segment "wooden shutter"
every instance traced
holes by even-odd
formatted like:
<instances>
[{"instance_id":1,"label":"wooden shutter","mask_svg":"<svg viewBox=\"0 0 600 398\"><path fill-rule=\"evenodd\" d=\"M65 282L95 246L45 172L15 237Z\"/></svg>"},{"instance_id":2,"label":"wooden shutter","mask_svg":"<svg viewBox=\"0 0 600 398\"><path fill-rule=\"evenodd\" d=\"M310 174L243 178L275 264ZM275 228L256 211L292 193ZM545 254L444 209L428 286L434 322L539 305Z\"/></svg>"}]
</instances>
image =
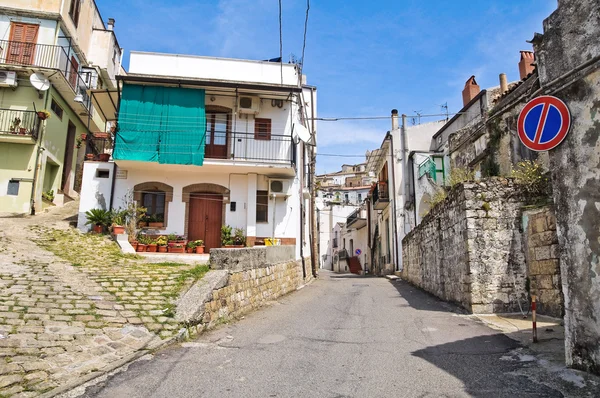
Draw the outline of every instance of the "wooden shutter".
<instances>
[{"instance_id":1,"label":"wooden shutter","mask_svg":"<svg viewBox=\"0 0 600 398\"><path fill-rule=\"evenodd\" d=\"M75 89L77 88L78 78L78 71L79 65L77 61L74 56L72 56L71 61L70 73L69 77L69 81L72 87Z\"/></svg>"},{"instance_id":2,"label":"wooden shutter","mask_svg":"<svg viewBox=\"0 0 600 398\"><path fill-rule=\"evenodd\" d=\"M8 59L7 63L13 63L29 65L33 63L39 27L39 25L34 24L16 23L12 22L11 25L11 31L9 39Z\"/></svg>"},{"instance_id":3,"label":"wooden shutter","mask_svg":"<svg viewBox=\"0 0 600 398\"><path fill-rule=\"evenodd\" d=\"M260 140L271 140L271 119L257 118L255 120L255 139Z\"/></svg>"}]
</instances>

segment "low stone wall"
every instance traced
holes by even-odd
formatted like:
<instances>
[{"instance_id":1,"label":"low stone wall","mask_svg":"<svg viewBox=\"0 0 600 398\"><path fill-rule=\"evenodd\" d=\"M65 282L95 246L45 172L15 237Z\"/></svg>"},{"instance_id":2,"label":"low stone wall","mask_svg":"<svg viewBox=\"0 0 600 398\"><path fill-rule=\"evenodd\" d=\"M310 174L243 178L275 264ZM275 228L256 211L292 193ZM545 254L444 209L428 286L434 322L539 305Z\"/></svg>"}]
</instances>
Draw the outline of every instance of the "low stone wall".
<instances>
[{"instance_id":1,"label":"low stone wall","mask_svg":"<svg viewBox=\"0 0 600 398\"><path fill-rule=\"evenodd\" d=\"M237 318L297 289L312 279L310 258L305 260L306 279L303 270L303 261L295 259L295 246L268 246L232 249L211 249L210 263L211 271L204 279L199 281L183 296L178 305L178 321L188 325L198 324L204 327L210 327L220 321Z\"/></svg>"},{"instance_id":2,"label":"low stone wall","mask_svg":"<svg viewBox=\"0 0 600 398\"><path fill-rule=\"evenodd\" d=\"M307 279L303 280L302 261L290 261L254 269L231 273L227 286L213 291L212 300L206 303L203 323L209 326L220 320L226 320L239 317L251 311L255 310L276 299L295 290L310 280L310 261L307 259Z\"/></svg>"},{"instance_id":3,"label":"low stone wall","mask_svg":"<svg viewBox=\"0 0 600 398\"><path fill-rule=\"evenodd\" d=\"M435 206L419 225L403 239L403 266L402 277L411 283L445 300L455 302L472 312L479 313L519 312L519 299L522 306L527 303L526 280L526 268L522 237L520 230L523 200L511 179L493 178L482 182L460 184L452 189L445 201Z\"/></svg>"},{"instance_id":4,"label":"low stone wall","mask_svg":"<svg viewBox=\"0 0 600 398\"><path fill-rule=\"evenodd\" d=\"M528 210L523 213L523 229L526 237L525 242L526 248L525 252L528 266L528 274L530 281L530 293L537 296L538 303L537 308L538 313L555 317L564 317L564 301L561 282L558 238L556 228L556 219L553 207L543 207L543 208Z\"/></svg>"}]
</instances>

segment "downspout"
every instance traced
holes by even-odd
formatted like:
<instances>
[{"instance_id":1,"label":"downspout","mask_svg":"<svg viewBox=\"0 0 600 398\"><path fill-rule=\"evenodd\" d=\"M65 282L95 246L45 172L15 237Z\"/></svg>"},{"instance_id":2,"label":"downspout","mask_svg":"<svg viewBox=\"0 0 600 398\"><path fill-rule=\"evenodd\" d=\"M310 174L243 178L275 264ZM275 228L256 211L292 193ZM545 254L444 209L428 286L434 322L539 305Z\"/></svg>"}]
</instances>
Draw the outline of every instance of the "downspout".
<instances>
[{"instance_id":1,"label":"downspout","mask_svg":"<svg viewBox=\"0 0 600 398\"><path fill-rule=\"evenodd\" d=\"M302 265L303 276L303 280L306 280L306 274L307 276L306 267L306 261L305 261L303 248L304 242L304 207L303 192L304 177L303 173L304 155L304 143L301 141L299 141L300 147L300 151L302 158L302 162L299 162L298 161L296 167L298 171L298 164L302 163L302 172L300 173L299 186L299 193L300 215L300 253Z\"/></svg>"},{"instance_id":2,"label":"downspout","mask_svg":"<svg viewBox=\"0 0 600 398\"><path fill-rule=\"evenodd\" d=\"M45 131L46 125L44 121L43 125L41 119L38 122L38 127L39 133L38 137L36 157L34 167L34 172L32 184L32 188L30 200L30 214L35 216L35 196L37 188L37 181L40 167L39 162L40 155L43 150L42 146L43 140L43 136ZM45 102L44 109L48 109L48 105L49 93L50 89L46 91L45 97Z\"/></svg>"},{"instance_id":3,"label":"downspout","mask_svg":"<svg viewBox=\"0 0 600 398\"><path fill-rule=\"evenodd\" d=\"M406 128L406 115L402 113L402 123L401 130L403 150L402 160L403 164L403 173L405 182L404 187L405 193L404 191L403 197L404 201L403 206L405 205L407 196L410 194L410 181L407 177L408 173L408 159L409 155L408 142ZM406 235L406 217L403 217L403 230Z\"/></svg>"},{"instance_id":4,"label":"downspout","mask_svg":"<svg viewBox=\"0 0 600 398\"><path fill-rule=\"evenodd\" d=\"M113 172L111 184L111 188L109 206L109 210L113 209L115 187L116 183L116 179L117 165L113 158ZM116 148L116 134L118 134L118 122L120 106L121 98L120 85L118 80L117 82L117 86L118 100L116 112L117 118L115 134L114 140L113 155Z\"/></svg>"},{"instance_id":5,"label":"downspout","mask_svg":"<svg viewBox=\"0 0 600 398\"><path fill-rule=\"evenodd\" d=\"M393 199L392 206L393 204L393 209L394 235L395 259L396 266L396 270L399 271L398 243L397 224L397 214L396 199L397 197L395 185L395 162L394 153L393 138L389 132L386 138L390 141L391 161L392 174L393 194Z\"/></svg>"},{"instance_id":6,"label":"downspout","mask_svg":"<svg viewBox=\"0 0 600 398\"><path fill-rule=\"evenodd\" d=\"M313 144L310 148L311 157L310 162L310 191L311 195L310 200L310 208L311 212L310 216L311 230L312 236L311 243L313 247L311 251L312 272L314 278L318 278L317 262L320 258L318 251L317 238L318 237L317 232L315 216L316 210L315 211L316 203L315 198L316 192L314 175L315 177L315 170L316 158L315 154L316 148L316 131L314 125L315 122L314 87L311 87L311 134L313 138Z\"/></svg>"}]
</instances>

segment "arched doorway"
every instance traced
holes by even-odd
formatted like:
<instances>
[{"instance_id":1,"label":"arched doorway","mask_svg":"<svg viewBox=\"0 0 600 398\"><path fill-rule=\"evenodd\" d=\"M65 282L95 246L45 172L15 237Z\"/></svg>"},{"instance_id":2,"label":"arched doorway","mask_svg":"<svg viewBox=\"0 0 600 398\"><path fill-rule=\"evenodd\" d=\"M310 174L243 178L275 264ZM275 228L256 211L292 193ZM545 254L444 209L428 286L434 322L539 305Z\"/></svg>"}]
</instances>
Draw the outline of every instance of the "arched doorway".
<instances>
[{"instance_id":1,"label":"arched doorway","mask_svg":"<svg viewBox=\"0 0 600 398\"><path fill-rule=\"evenodd\" d=\"M186 233L188 240L203 240L207 253L210 249L221 247L221 228L225 219L225 204L229 202L229 189L215 184L203 183L191 185L183 188L183 200L186 204Z\"/></svg>"}]
</instances>

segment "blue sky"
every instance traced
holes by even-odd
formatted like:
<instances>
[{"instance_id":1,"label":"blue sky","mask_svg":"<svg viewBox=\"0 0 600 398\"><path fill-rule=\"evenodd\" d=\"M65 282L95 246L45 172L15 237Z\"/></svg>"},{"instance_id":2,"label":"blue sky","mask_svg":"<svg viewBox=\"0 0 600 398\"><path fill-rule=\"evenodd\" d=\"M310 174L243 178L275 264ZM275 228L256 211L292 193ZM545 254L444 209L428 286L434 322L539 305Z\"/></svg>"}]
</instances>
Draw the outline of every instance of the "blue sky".
<instances>
[{"instance_id":1,"label":"blue sky","mask_svg":"<svg viewBox=\"0 0 600 398\"><path fill-rule=\"evenodd\" d=\"M488 0L484 1L444 0L403 0L381 1L347 0L311 0L304 71L309 83L318 87L318 111L320 117L361 116L387 116L394 107L405 114L436 114L441 112L440 104L447 102L451 113L462 108L461 92L466 80L473 74L482 88L498 86L498 73L506 73L510 82L518 79L519 50L532 50L529 41L535 32L542 32L542 22L557 6L556 0ZM117 19L115 28L121 46L126 49L125 66L129 50L155 51L252 59L265 59L279 56L278 0L176 0L96 0L105 20L111 17ZM360 155L379 146L390 125L388 120L383 121L321 122L318 127L319 153L328 154ZM283 0L283 53L286 60L293 54L301 56L306 0ZM318 156L317 173L336 171L344 163L356 163L362 158Z\"/></svg>"}]
</instances>

